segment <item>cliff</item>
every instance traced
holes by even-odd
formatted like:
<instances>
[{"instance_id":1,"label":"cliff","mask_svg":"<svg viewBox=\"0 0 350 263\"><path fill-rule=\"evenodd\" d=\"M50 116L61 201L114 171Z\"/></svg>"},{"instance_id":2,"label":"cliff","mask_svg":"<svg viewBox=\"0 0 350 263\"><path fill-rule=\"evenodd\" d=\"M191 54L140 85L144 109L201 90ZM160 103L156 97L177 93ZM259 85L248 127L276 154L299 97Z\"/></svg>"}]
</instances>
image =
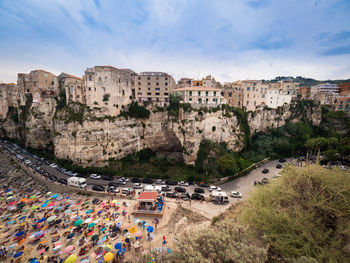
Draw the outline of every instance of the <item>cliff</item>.
<instances>
[{"instance_id":1,"label":"cliff","mask_svg":"<svg viewBox=\"0 0 350 263\"><path fill-rule=\"evenodd\" d=\"M19 119L16 123L14 116L9 116L1 122L1 136L22 140L26 146L39 149L53 148L56 158L71 160L75 163L85 166L93 165L98 166L105 165L109 159L118 159L146 148L150 148L164 156L170 157L191 164L195 162L201 141L205 139L220 143L225 143L228 149L239 151L244 148L246 137L258 132L282 126L288 121L294 122L304 118L309 119L315 126L321 122L321 112L318 106L316 107L305 106L305 113L300 114L293 104L276 110L264 109L248 113L229 108L221 110L191 110L184 112L181 108L177 119L169 117L166 111L153 110L148 119L137 119L124 116L113 117L105 115L99 108L91 109L84 105L74 104L55 111L56 103L54 99L47 99L38 107L31 107L24 118L21 109L18 113Z\"/></svg>"}]
</instances>

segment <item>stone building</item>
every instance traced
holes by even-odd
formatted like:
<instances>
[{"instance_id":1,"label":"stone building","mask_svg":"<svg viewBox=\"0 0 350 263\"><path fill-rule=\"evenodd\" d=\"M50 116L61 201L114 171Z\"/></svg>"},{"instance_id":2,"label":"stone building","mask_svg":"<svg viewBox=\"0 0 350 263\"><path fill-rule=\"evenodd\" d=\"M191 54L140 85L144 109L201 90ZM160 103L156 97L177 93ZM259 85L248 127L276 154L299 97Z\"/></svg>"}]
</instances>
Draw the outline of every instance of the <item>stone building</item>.
<instances>
[{"instance_id":1,"label":"stone building","mask_svg":"<svg viewBox=\"0 0 350 263\"><path fill-rule=\"evenodd\" d=\"M96 66L92 68L87 68L83 77L86 96L86 104L91 107L97 107L101 108L107 112L107 114L114 116L118 115L126 105L130 104L135 97L133 93L134 82L136 74L129 70L124 70L116 68L112 66Z\"/></svg>"},{"instance_id":2,"label":"stone building","mask_svg":"<svg viewBox=\"0 0 350 263\"><path fill-rule=\"evenodd\" d=\"M234 81L236 82L229 83L225 83L223 88L222 89L221 93L222 95L226 100L228 105L235 107L242 107L243 103L243 95L242 82L240 81Z\"/></svg>"},{"instance_id":3,"label":"stone building","mask_svg":"<svg viewBox=\"0 0 350 263\"><path fill-rule=\"evenodd\" d=\"M322 104L333 105L336 103L337 99L340 89L337 84L323 83L322 84L311 86L310 91L310 96L312 100L318 101Z\"/></svg>"},{"instance_id":4,"label":"stone building","mask_svg":"<svg viewBox=\"0 0 350 263\"><path fill-rule=\"evenodd\" d=\"M348 82L346 83L339 84L339 87L340 91L338 95L337 100L335 104L335 110L339 111L343 111L347 113L350 118L350 82Z\"/></svg>"},{"instance_id":5,"label":"stone building","mask_svg":"<svg viewBox=\"0 0 350 263\"><path fill-rule=\"evenodd\" d=\"M58 84L57 77L53 74L49 72L42 70L33 70L29 74L21 73L18 74L18 79L17 83L20 96L20 105L25 105L26 95L31 94L32 98L32 102L33 106L37 106L41 103L43 98L48 97L53 97L57 96L58 92Z\"/></svg>"},{"instance_id":6,"label":"stone building","mask_svg":"<svg viewBox=\"0 0 350 263\"><path fill-rule=\"evenodd\" d=\"M13 83L0 83L0 116L2 119L6 117L8 111L8 107L12 106L13 107L17 107L18 105L18 92L17 85Z\"/></svg>"},{"instance_id":7,"label":"stone building","mask_svg":"<svg viewBox=\"0 0 350 263\"><path fill-rule=\"evenodd\" d=\"M137 102L142 102L146 101L161 106L166 106L169 102L169 98L170 92L174 89L175 85L175 81L172 76L166 73L162 72L143 72L135 75L135 93Z\"/></svg>"},{"instance_id":8,"label":"stone building","mask_svg":"<svg viewBox=\"0 0 350 263\"><path fill-rule=\"evenodd\" d=\"M77 102L85 104L86 102L86 97L83 82L83 78L82 78L72 75L66 73L62 73L58 76L58 80L60 88L65 90L66 98L66 103L73 102Z\"/></svg>"},{"instance_id":9,"label":"stone building","mask_svg":"<svg viewBox=\"0 0 350 263\"><path fill-rule=\"evenodd\" d=\"M262 83L262 81L258 80L244 80L243 82L242 80L243 100L242 98L243 103L242 106L248 111L253 111L255 110L257 106L266 106L266 96L269 85L267 84Z\"/></svg>"}]
</instances>

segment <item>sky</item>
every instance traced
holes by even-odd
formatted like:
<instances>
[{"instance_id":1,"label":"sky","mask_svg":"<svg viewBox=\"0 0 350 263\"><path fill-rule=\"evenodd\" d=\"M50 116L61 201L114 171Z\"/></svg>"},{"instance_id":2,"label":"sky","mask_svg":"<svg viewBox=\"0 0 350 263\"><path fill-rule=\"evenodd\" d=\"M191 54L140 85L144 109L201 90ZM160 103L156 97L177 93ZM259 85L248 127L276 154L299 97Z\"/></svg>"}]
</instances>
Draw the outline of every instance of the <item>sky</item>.
<instances>
[{"instance_id":1,"label":"sky","mask_svg":"<svg viewBox=\"0 0 350 263\"><path fill-rule=\"evenodd\" d=\"M223 82L247 79L272 79L277 76L299 76L310 77L322 80L350 78L350 0L0 0L0 82L16 82L18 72L28 73L35 69L44 69L55 74L64 72L80 76L84 74L86 68L98 65L112 65L118 68L130 68L136 72L151 71L160 71L169 73L177 80L183 77L198 78L211 74L219 81Z\"/></svg>"}]
</instances>

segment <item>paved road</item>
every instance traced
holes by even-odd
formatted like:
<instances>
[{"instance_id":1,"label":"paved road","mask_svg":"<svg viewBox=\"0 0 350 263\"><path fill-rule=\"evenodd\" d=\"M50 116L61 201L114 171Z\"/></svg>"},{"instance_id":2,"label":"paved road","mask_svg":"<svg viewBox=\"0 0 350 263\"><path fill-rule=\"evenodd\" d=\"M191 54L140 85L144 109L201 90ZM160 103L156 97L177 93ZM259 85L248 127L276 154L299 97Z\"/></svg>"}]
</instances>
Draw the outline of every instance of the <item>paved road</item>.
<instances>
[{"instance_id":1,"label":"paved road","mask_svg":"<svg viewBox=\"0 0 350 263\"><path fill-rule=\"evenodd\" d=\"M265 177L270 178L283 169L276 169L276 164L279 164L278 160L274 160L267 163L257 169L254 170L245 176L220 185L221 189L229 195L231 191L237 191L241 193L243 198L246 198L249 193L254 187L254 180L260 180ZM69 176L52 167L44 163L39 166L51 175L55 175L59 179L64 179L68 180ZM93 185L101 185L105 186L109 184L108 183L117 181L117 179L110 181L102 180L98 180L87 178L88 189L91 189ZM36 163L37 161L32 155L21 152L23 153L19 153L26 159L29 159L32 163ZM191 185L186 188L187 192L191 194L194 192L194 188L199 187L197 186ZM133 183L129 182L124 186L118 186L119 189L126 187L132 189ZM14 147L11 144L2 142L0 145L3 146L8 146L12 148ZM269 169L269 174L262 174L262 170L265 168ZM209 195L209 191L205 189L205 196L208 197ZM238 199L230 197L229 199L232 201ZM168 186L173 190L175 186ZM291 162L291 158L286 160ZM141 189L136 190L141 192ZM145 184L142 185L145 186Z\"/></svg>"}]
</instances>

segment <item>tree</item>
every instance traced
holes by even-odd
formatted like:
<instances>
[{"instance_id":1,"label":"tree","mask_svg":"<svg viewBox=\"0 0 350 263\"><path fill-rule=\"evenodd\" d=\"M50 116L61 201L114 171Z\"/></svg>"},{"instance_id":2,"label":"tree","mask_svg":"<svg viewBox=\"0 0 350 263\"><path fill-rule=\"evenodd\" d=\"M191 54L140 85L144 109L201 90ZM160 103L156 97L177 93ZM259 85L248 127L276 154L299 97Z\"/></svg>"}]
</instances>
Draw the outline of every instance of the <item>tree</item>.
<instances>
[{"instance_id":1,"label":"tree","mask_svg":"<svg viewBox=\"0 0 350 263\"><path fill-rule=\"evenodd\" d=\"M232 155L230 154L225 154L217 160L217 163L219 171L224 175L227 176L233 175L235 173L239 171L239 168Z\"/></svg>"}]
</instances>

